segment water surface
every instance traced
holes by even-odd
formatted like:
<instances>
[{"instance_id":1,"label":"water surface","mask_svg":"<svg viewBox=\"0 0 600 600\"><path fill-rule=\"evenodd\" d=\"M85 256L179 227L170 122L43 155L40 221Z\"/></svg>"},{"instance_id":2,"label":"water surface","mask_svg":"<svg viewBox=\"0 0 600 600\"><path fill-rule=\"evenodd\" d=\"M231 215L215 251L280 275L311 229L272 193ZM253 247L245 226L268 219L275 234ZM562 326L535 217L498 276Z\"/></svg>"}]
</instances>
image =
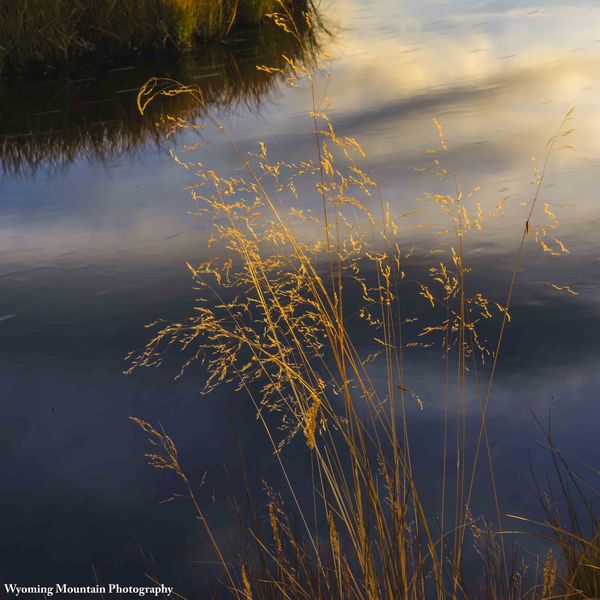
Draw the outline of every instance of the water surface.
<instances>
[{"instance_id":1,"label":"water surface","mask_svg":"<svg viewBox=\"0 0 600 600\"><path fill-rule=\"evenodd\" d=\"M221 531L235 535L226 511L210 497L224 498L240 476L232 435L238 435L254 477L277 477L269 451L246 399L230 390L208 397L199 394L204 375L200 370L174 382L176 359L159 370L122 375L125 354L146 341L145 322L188 315L195 298L185 261L206 258L207 223L188 214L192 206L185 187L192 179L169 158L167 148L197 141L196 133L165 141L155 135L151 115L144 121L134 110L135 91L149 74L169 74L203 85L213 108L245 151L265 139L272 154L288 158L311 155L310 93L306 86L288 88L280 78L256 76L255 63L274 64L278 51L244 41L225 52L205 51L181 61L120 65L91 78L56 82L2 84L2 135L0 317L1 346L0 463L5 484L0 498L2 579L21 583L90 582L92 564L102 581L142 582L150 552L163 582L193 593L213 577L210 554L188 507L180 502L158 505L175 490L176 482L144 466L145 437L127 420L131 414L162 423L177 440L184 463L199 480L205 470L209 475L204 498ZM528 479L527 451L542 469L548 464L532 412L545 421L551 415L557 444L598 465L599 308L597 235L600 218L595 182L600 156L598 113L600 109L600 9L595 2L481 2L328 0L321 8L333 38L325 38L323 50L331 54L326 94L331 100L330 114L340 133L357 137L368 152L370 167L395 215L415 209L415 199L434 189L436 180L414 170L430 162L427 150L439 144L432 117L440 119L447 136L450 160L464 190L479 186L482 206L491 207L507 196L506 217L468 243L476 267L472 281L502 299L526 210L520 203L530 197L532 170L566 111L576 108L571 150L555 154L542 193L561 221L559 234L571 253L547 258L531 244L519 276L511 322L496 383L490 430L504 510L535 515L535 502L520 478ZM414 412L414 443L421 448L419 470L433 489L439 467L440 390L443 384L439 352L411 353L408 378L426 401L425 410ZM215 139L205 151L204 161L226 171L237 163L225 144ZM402 233L407 247L423 241L416 217ZM292 448L288 458L299 477L307 471L306 459ZM546 284L551 281L572 286L579 295L559 294ZM196 107L181 103L170 109L203 120ZM318 198L306 197L306 208L317 204Z\"/></svg>"}]
</instances>

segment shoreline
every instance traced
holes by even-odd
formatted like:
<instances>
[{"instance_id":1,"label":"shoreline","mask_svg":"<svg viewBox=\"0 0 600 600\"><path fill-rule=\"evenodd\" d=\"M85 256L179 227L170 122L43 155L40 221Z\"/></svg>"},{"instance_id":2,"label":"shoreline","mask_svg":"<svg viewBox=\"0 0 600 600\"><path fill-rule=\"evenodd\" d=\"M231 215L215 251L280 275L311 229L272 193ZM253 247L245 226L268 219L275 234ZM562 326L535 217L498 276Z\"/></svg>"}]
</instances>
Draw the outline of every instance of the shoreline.
<instances>
[{"instance_id":1,"label":"shoreline","mask_svg":"<svg viewBox=\"0 0 600 600\"><path fill-rule=\"evenodd\" d=\"M3 2L0 17L0 79L4 80L22 76L42 77L75 70L80 72L88 65L163 55L176 57L207 44L228 44L236 36L242 35L259 38L270 27L276 27L268 16L285 10L304 19L304 12L314 10L311 1L273 0L186 0L124 0L118 4L104 0L50 0L29 0L24 3Z\"/></svg>"}]
</instances>

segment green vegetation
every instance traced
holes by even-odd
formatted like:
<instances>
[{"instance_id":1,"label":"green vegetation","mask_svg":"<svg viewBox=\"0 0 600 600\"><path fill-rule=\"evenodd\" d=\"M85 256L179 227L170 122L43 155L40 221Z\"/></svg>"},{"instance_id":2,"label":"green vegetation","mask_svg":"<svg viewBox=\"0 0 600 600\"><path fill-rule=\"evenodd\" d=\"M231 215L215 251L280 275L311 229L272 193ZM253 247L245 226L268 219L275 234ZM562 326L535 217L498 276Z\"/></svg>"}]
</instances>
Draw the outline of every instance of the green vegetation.
<instances>
[{"instance_id":1,"label":"green vegetation","mask_svg":"<svg viewBox=\"0 0 600 600\"><path fill-rule=\"evenodd\" d=\"M163 137L155 126L167 113L178 118L191 119L201 115L203 108L188 96L182 95L149 105L147 115L142 117L136 107L135 96L140 86L152 75L165 74L182 81L201 80L206 105L218 104L223 109L234 109L240 105L258 106L265 95L290 72L290 67L282 55L299 64L310 64L315 61L319 46L314 30L305 27L301 33L302 44L271 22L265 24L251 42L234 35L229 44L207 44L198 52L188 52L176 57L158 57L148 61L133 61L129 68L107 71L89 69L68 81L64 79L33 81L23 76L0 83L0 170L9 173L30 174L40 168L59 168L82 156L92 160L109 160L124 152L135 151L148 144L159 145ZM258 70L255 63L273 65L276 70Z\"/></svg>"},{"instance_id":2,"label":"green vegetation","mask_svg":"<svg viewBox=\"0 0 600 600\"><path fill-rule=\"evenodd\" d=\"M259 26L265 21L265 15L279 9L281 0L0 0L0 73L10 73L26 69L44 69L78 59L103 58L169 48L182 49L190 46L197 40L224 39L234 29ZM309 8L309 3L286 0L290 9L301 11Z\"/></svg>"}]
</instances>

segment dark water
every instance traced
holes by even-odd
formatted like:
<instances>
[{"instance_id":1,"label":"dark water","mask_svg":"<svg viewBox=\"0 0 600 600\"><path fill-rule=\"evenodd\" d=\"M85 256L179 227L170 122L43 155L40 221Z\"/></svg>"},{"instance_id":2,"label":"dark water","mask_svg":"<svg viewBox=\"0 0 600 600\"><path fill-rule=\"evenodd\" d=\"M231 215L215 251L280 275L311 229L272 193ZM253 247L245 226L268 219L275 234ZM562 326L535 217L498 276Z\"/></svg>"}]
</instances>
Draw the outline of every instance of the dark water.
<instances>
[{"instance_id":1,"label":"dark water","mask_svg":"<svg viewBox=\"0 0 600 600\"><path fill-rule=\"evenodd\" d=\"M235 537L229 514L218 501L239 484L239 465L232 439L238 435L252 477L277 477L270 452L245 398L228 390L207 397L199 394L204 374L199 370L175 382L176 359L161 369L122 375L125 354L146 341L145 322L189 315L195 299L185 261L206 258L207 223L189 215L188 174L174 165L166 150L195 140L191 133L165 143L151 126L159 112L144 120L134 110L135 89L152 73L201 83L211 104L244 150L252 149L258 139L266 140L273 155L301 157L312 154L308 89L287 87L279 78L255 71L256 63L275 64L281 47L245 41L227 48L205 50L183 59L114 66L59 82L3 82L0 94L3 174L0 186L1 265L0 320L1 349L0 466L3 483L0 499L0 580L24 583L91 583L93 564L101 581L141 583L150 569L139 548L152 555L161 580L194 597L213 576L212 556L187 504L158 504L176 490L176 481L145 466L146 439L127 418L133 415L160 422L176 438L183 461L196 479L209 472L202 496L222 535ZM566 111L576 106L572 150L555 154L542 194L562 221L556 235L569 246L571 253L549 258L530 245L520 274L490 415L490 434L503 510L535 516L536 504L526 485L528 452L539 469L548 468L548 454L536 444L542 437L531 413L546 422L550 414L556 443L594 465L600 464L599 425L600 320L597 177L600 154L597 114L600 108L600 12L595 3L521 2L401 2L338 0L322 7L334 36L323 43L332 58L319 60L331 73L326 92L338 132L356 136L365 146L371 166L395 215L415 209L415 199L436 186L435 181L414 171L430 160L426 150L438 144L432 116L442 121L449 144L449 156L465 190L481 185L480 201L487 208L507 196L506 217L468 243L475 267L472 282L503 298L529 195L532 169ZM426 408L411 415L420 473L433 494L439 472L440 391L444 380L438 352L414 352L410 356L407 377L424 399ZM212 141L204 160L225 171L236 163L224 143ZM290 449L288 460L299 478L308 471L304 454ZM403 234L407 246L421 244L428 235L408 226ZM188 116L198 109L182 100L170 109ZM551 290L548 281L571 286L578 296ZM472 405L469 422L476 429L477 407ZM483 493L476 509L489 508Z\"/></svg>"}]
</instances>

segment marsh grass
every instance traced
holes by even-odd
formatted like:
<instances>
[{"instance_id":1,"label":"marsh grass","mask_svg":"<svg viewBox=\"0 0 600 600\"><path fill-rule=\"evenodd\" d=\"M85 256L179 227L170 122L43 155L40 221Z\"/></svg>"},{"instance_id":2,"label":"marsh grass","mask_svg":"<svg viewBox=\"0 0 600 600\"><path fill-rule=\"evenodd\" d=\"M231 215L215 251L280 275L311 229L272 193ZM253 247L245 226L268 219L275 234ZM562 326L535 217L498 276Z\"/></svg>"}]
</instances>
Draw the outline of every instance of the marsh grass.
<instances>
[{"instance_id":1,"label":"marsh grass","mask_svg":"<svg viewBox=\"0 0 600 600\"><path fill-rule=\"evenodd\" d=\"M150 67L143 61L96 72L90 70L54 81L12 80L0 83L0 163L4 173L29 175L41 168L59 169L80 157L96 161L108 161L126 152L135 152L149 145L160 146L164 135L155 125L167 116L189 120L201 117L204 108L188 95L182 95L150 104L145 117L141 116L135 104L135 95L141 84L161 70L175 79L190 81L201 80L205 106L219 105L221 111L234 111L241 107L257 110L264 98L277 83L286 78L290 69L282 54L299 64L315 65L319 49L316 31L304 27L301 32L301 44L273 24L265 24L262 32L249 43L234 36L230 44L210 44L172 60L162 62L153 60ZM273 65L277 71L256 70L255 62Z\"/></svg>"},{"instance_id":2,"label":"marsh grass","mask_svg":"<svg viewBox=\"0 0 600 600\"><path fill-rule=\"evenodd\" d=\"M46 69L50 66L60 66L70 61L161 50L166 48L179 49L188 48L197 40L225 39L233 30L259 26L265 22L265 15L274 11L278 6L279 0L20 0L0 0L0 73L11 73L26 69ZM292 10L308 9L311 2L289 2Z\"/></svg>"},{"instance_id":3,"label":"marsh grass","mask_svg":"<svg viewBox=\"0 0 600 600\"><path fill-rule=\"evenodd\" d=\"M494 210L484 211L474 191L462 193L441 124L435 121L440 146L431 152L431 170L442 191L424 197L441 216L438 244L426 277L408 289L406 271L412 251L402 245L407 222L393 213L368 170L368 160L357 139L339 136L317 99L315 73L287 59L293 68L292 85L306 84L312 91L310 122L315 138L315 155L292 162L273 159L262 141L252 153L244 152L209 109L200 87L152 79L141 89L137 103L142 114L160 97L186 96L205 108L203 127L223 137L240 164L230 176L189 157L193 149L173 155L177 163L195 177L190 189L199 215L213 222L212 259L189 267L199 299L194 314L183 321L155 323L149 345L130 356L131 368L160 365L166 352L181 351L184 372L191 364L203 363L206 374L204 389L208 394L224 383L232 385L252 402L282 473L284 488L276 491L265 484L266 505L260 508L247 493L247 518L241 518L237 560L231 560L206 518L198 492L181 467L173 440L161 429L135 418L157 450L147 455L152 466L176 472L222 566L227 595L239 599L441 599L478 598L514 599L587 598L590 588L575 564L591 562L586 578L597 568L597 538L586 538L573 529L561 538L562 521L548 521L566 555L560 566L552 553L527 565L505 542L505 520L498 499L487 421L504 334L509 325L513 290L526 247L535 244L548 255L569 251L555 236L557 217L539 197L551 156L563 147L572 110L550 140L540 170L535 172L505 297L493 300L474 288L464 240L494 220ZM410 413L428 408L406 377L407 348L434 344L440 349L442 377L445 381L443 451L440 457L441 487L439 507L432 511L418 484L414 464L419 448L411 439ZM312 477L299 483L286 468L286 446L302 442L312 462ZM407 335L406 294L417 294L434 317L412 338ZM493 518L490 523L473 514L474 481L479 472L489 477ZM467 430L467 395L474 395L481 409L478 429ZM479 557L482 575L478 583L463 570L467 554ZM370 333L373 350L365 355L357 339L356 318ZM498 324L491 345L480 334L482 322ZM289 14L283 12L277 19L292 36L298 33ZM171 128L193 127L180 119Z\"/></svg>"},{"instance_id":4,"label":"marsh grass","mask_svg":"<svg viewBox=\"0 0 600 600\"><path fill-rule=\"evenodd\" d=\"M557 587L565 597L569 596L569 590L578 590L582 598L600 598L600 519L597 512L597 501L600 496L600 490L591 482L600 476L600 471L575 457L566 457L555 444L549 429L544 432L547 447L552 459L554 477L551 483L542 484L538 473L531 469L535 493L544 516L544 521L534 522L539 528L539 535L553 543L561 559L563 580Z\"/></svg>"}]
</instances>

